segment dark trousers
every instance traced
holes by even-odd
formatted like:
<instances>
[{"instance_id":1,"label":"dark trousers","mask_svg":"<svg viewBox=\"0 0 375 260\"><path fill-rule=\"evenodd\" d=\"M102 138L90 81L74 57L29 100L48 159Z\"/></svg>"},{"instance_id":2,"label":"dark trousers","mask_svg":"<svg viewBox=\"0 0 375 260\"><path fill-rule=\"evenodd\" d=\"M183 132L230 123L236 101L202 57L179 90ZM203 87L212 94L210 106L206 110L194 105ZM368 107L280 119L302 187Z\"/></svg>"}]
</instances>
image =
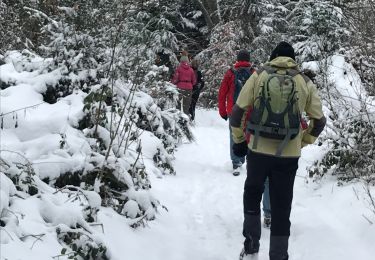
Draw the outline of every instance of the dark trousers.
<instances>
[{"instance_id":1,"label":"dark trousers","mask_svg":"<svg viewBox=\"0 0 375 260\"><path fill-rule=\"evenodd\" d=\"M192 92L192 90L180 89L178 89L179 93L179 100L177 104L178 108L179 109L187 115L189 114L189 110L191 102Z\"/></svg>"},{"instance_id":2,"label":"dark trousers","mask_svg":"<svg viewBox=\"0 0 375 260\"><path fill-rule=\"evenodd\" d=\"M247 178L245 182L243 201L244 205L244 221L243 234L245 237L245 248L249 246L249 241L258 242L261 235L260 204L264 188L264 184L267 177L269 178L269 185L271 208L271 216L272 222L271 227L270 250L270 260L283 260L288 259L288 240L290 233L290 219L291 207L293 196L293 189L296 172L298 168L298 158L282 158L260 154L249 151L247 158Z\"/></svg>"},{"instance_id":3,"label":"dark trousers","mask_svg":"<svg viewBox=\"0 0 375 260\"><path fill-rule=\"evenodd\" d=\"M193 89L191 102L189 110L191 117L192 120L196 119L195 118L195 111L197 102L199 98L200 92L201 91L197 89Z\"/></svg>"}]
</instances>

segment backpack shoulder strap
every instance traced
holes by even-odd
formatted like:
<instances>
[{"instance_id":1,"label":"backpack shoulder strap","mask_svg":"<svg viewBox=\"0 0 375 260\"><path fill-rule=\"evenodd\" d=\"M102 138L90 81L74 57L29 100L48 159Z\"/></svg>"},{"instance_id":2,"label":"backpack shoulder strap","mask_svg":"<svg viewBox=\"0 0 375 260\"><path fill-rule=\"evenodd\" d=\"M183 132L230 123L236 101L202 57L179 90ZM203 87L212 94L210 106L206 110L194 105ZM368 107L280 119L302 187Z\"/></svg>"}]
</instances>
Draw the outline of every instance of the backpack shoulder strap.
<instances>
[{"instance_id":1,"label":"backpack shoulder strap","mask_svg":"<svg viewBox=\"0 0 375 260\"><path fill-rule=\"evenodd\" d=\"M311 79L303 73L301 72L300 74L303 78L305 80L306 84L310 81L311 81Z\"/></svg>"},{"instance_id":2,"label":"backpack shoulder strap","mask_svg":"<svg viewBox=\"0 0 375 260\"><path fill-rule=\"evenodd\" d=\"M287 74L293 77L298 76L296 75L301 75L305 82L308 83L311 79L305 75L305 74L298 70L294 69L289 69L288 71L287 69Z\"/></svg>"},{"instance_id":3,"label":"backpack shoulder strap","mask_svg":"<svg viewBox=\"0 0 375 260\"><path fill-rule=\"evenodd\" d=\"M292 77L294 77L298 75L298 74L302 74L301 73L299 70L293 69L287 69L286 73L288 73L286 74Z\"/></svg>"},{"instance_id":4,"label":"backpack shoulder strap","mask_svg":"<svg viewBox=\"0 0 375 260\"><path fill-rule=\"evenodd\" d=\"M250 76L252 74L254 70L253 66L249 66L251 67L245 67L244 70L245 68L248 73L249 71Z\"/></svg>"},{"instance_id":5,"label":"backpack shoulder strap","mask_svg":"<svg viewBox=\"0 0 375 260\"><path fill-rule=\"evenodd\" d=\"M256 73L256 70L254 66L252 65L250 68L250 72L252 75L255 71Z\"/></svg>"},{"instance_id":6,"label":"backpack shoulder strap","mask_svg":"<svg viewBox=\"0 0 375 260\"><path fill-rule=\"evenodd\" d=\"M233 67L231 67L230 70L233 74L234 76L234 78L236 78L238 73L238 70Z\"/></svg>"},{"instance_id":7,"label":"backpack shoulder strap","mask_svg":"<svg viewBox=\"0 0 375 260\"><path fill-rule=\"evenodd\" d=\"M261 67L257 72L259 76L262 72L266 71L269 75L270 74L276 73L278 69L270 66L265 66Z\"/></svg>"}]
</instances>

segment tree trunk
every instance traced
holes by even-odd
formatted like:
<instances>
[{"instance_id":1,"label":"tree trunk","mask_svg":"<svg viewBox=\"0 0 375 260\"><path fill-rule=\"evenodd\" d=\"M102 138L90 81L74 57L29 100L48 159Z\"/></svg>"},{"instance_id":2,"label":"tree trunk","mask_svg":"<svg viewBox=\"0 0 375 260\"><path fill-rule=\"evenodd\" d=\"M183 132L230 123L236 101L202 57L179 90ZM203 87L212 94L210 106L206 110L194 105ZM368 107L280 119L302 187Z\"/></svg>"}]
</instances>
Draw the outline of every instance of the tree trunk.
<instances>
[{"instance_id":1,"label":"tree trunk","mask_svg":"<svg viewBox=\"0 0 375 260\"><path fill-rule=\"evenodd\" d=\"M220 22L217 0L195 0L195 1L199 8L202 12L204 16L205 20L210 31L214 28L214 26Z\"/></svg>"},{"instance_id":2,"label":"tree trunk","mask_svg":"<svg viewBox=\"0 0 375 260\"><path fill-rule=\"evenodd\" d=\"M202 2L205 7L209 13L212 21L214 25L218 24L220 22L220 18L218 9L218 5L217 0L202 0Z\"/></svg>"}]
</instances>

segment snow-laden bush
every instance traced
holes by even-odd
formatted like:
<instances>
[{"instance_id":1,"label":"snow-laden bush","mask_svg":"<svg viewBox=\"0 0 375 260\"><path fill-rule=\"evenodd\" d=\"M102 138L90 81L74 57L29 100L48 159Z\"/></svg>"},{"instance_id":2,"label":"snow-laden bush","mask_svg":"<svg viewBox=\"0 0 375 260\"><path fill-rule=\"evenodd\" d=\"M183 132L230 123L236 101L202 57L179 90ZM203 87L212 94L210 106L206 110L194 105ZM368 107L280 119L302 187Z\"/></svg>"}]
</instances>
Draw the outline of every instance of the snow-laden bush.
<instances>
[{"instance_id":1,"label":"snow-laden bush","mask_svg":"<svg viewBox=\"0 0 375 260\"><path fill-rule=\"evenodd\" d=\"M343 8L345 17L349 22L351 24L349 42L350 46L346 47L346 54L353 65L358 72L366 89L370 95L375 96L375 47L375 17L372 15L375 10L375 2L370 0L366 0L362 1L358 1L348 2ZM352 11L354 10L362 10L360 11Z\"/></svg>"},{"instance_id":2,"label":"snow-laden bush","mask_svg":"<svg viewBox=\"0 0 375 260\"><path fill-rule=\"evenodd\" d=\"M320 177L328 173L336 175L340 181L349 181L354 179L374 182L375 178L375 148L375 130L374 132L375 120L374 114L375 100L369 96L361 82L360 76L351 64L347 62L343 56L336 55L323 60L319 63L311 63L307 65L312 69L318 68L316 80L325 104L325 113L328 118L328 123L325 135L322 138L328 148L326 153L322 160L317 162L310 169L310 176Z\"/></svg>"},{"instance_id":3,"label":"snow-laden bush","mask_svg":"<svg viewBox=\"0 0 375 260\"><path fill-rule=\"evenodd\" d=\"M105 246L93 236L88 223L95 223L98 210L101 206L111 207L119 214L131 219L128 226L136 228L155 218L160 204L150 193L151 184L144 161L144 152L162 174L175 174L172 164L173 153L178 144L185 138L191 139L191 132L187 117L175 108L176 91L171 85L166 84L171 96L165 95L163 105L170 104L161 108L152 97L140 90L147 86L140 86L132 82L118 79L111 82L95 79L96 84L86 85L82 90L79 83L62 95L57 95L54 102L46 102L46 92L57 93L55 88L64 88L67 78L73 83L77 78L75 73L67 74L53 63L54 59L42 59L37 55L25 50L25 52L10 52L5 55L6 64L0 67L0 79L9 86L2 91L1 114L1 172L10 179L23 198L32 198L43 199L42 194L47 193L51 198L64 194L66 203L79 203L72 222L64 223L65 219L58 218L58 209L45 213L46 209L39 214L48 223L53 223L56 227L55 231L58 239L65 249L60 254L85 259L107 259ZM92 75L81 73L79 80L85 80ZM20 239L25 235L16 234Z\"/></svg>"},{"instance_id":4,"label":"snow-laden bush","mask_svg":"<svg viewBox=\"0 0 375 260\"><path fill-rule=\"evenodd\" d=\"M15 157L11 160L1 159L0 186L1 201L0 208L0 224L1 244L7 244L17 239L21 242L27 243L30 239L35 239L31 246L31 250L37 241L45 241L50 244L50 238L54 237L60 242L61 254L56 251L56 257L66 256L70 259L108 259L107 250L105 246L98 237L94 235L95 231L92 227L96 221L96 214L101 206L101 198L96 192L84 190L74 186L62 188L57 191L41 181L37 175L33 175L32 179L22 179L23 172L17 168L18 164L14 163ZM35 219L39 223L37 227L33 226ZM22 186L13 184L21 182ZM30 187L34 187L31 193ZM29 187L25 191L24 187Z\"/></svg>"},{"instance_id":5,"label":"snow-laden bush","mask_svg":"<svg viewBox=\"0 0 375 260\"><path fill-rule=\"evenodd\" d=\"M7 176L2 173L0 173L0 195L1 193L0 200L0 226L3 227L6 225L5 219L8 214L11 196L14 196L16 193L16 188L13 183ZM5 170L8 167L10 167L5 161L1 160L1 162L0 167Z\"/></svg>"}]
</instances>

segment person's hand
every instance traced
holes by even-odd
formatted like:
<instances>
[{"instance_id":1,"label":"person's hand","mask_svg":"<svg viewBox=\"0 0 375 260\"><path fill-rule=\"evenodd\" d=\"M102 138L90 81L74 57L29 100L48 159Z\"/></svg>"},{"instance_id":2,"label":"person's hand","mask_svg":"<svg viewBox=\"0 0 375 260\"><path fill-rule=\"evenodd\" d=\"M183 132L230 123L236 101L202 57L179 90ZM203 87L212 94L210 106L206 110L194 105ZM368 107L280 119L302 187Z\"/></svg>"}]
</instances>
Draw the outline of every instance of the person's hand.
<instances>
[{"instance_id":1,"label":"person's hand","mask_svg":"<svg viewBox=\"0 0 375 260\"><path fill-rule=\"evenodd\" d=\"M223 116L222 114L221 116L226 122L228 118L228 116L227 115Z\"/></svg>"},{"instance_id":2,"label":"person's hand","mask_svg":"<svg viewBox=\"0 0 375 260\"><path fill-rule=\"evenodd\" d=\"M234 154L239 157L245 157L247 155L248 151L248 147L246 141L244 141L240 143L234 143L232 149Z\"/></svg>"}]
</instances>

